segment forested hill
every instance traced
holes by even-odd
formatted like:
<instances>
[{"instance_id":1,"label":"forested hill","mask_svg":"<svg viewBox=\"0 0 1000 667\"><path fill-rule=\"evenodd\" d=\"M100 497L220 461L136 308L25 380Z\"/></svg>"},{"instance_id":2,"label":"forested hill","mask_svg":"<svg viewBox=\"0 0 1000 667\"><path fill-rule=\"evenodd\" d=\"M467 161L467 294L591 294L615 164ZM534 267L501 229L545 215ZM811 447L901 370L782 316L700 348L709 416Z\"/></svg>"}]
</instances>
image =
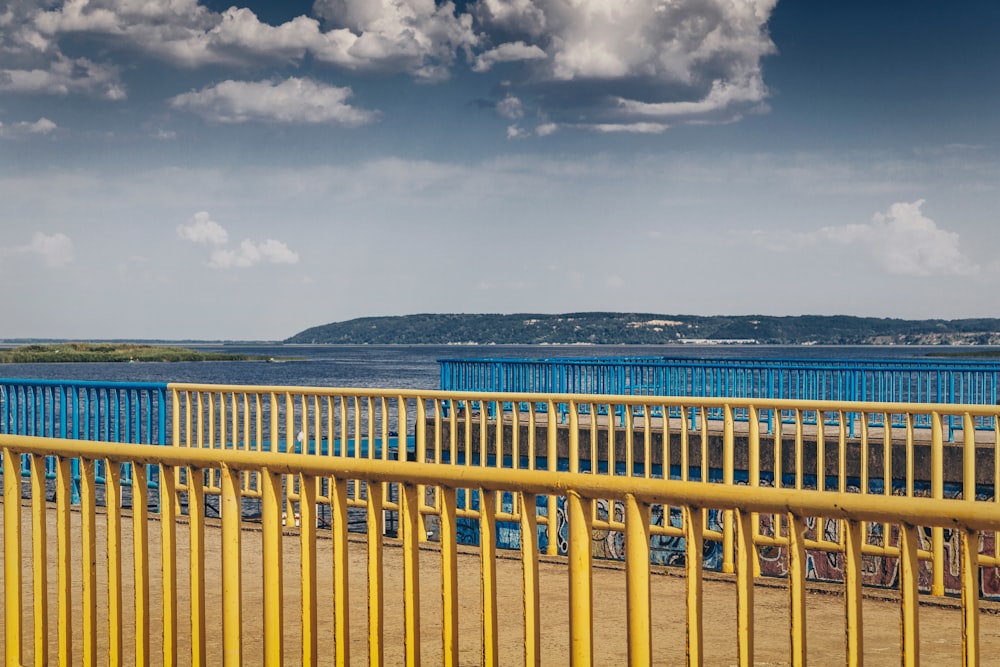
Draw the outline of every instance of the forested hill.
<instances>
[{"instance_id":1,"label":"forested hill","mask_svg":"<svg viewBox=\"0 0 1000 667\"><path fill-rule=\"evenodd\" d=\"M292 344L594 344L665 344L683 342L755 342L765 344L963 344L1000 345L1000 318L948 320L910 320L845 316L707 316L590 312L561 314L421 314L402 316L361 318L312 327L283 341Z\"/></svg>"}]
</instances>

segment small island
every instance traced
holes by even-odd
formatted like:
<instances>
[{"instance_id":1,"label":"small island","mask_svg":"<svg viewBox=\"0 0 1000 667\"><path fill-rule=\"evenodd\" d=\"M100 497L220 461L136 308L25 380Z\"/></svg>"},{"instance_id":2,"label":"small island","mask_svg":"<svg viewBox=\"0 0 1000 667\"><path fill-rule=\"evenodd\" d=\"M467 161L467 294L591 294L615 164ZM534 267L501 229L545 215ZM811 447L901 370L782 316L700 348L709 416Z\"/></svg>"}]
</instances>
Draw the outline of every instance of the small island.
<instances>
[{"instance_id":1,"label":"small island","mask_svg":"<svg viewBox=\"0 0 1000 667\"><path fill-rule=\"evenodd\" d=\"M61 363L84 362L165 362L200 361L238 361L267 360L266 357L252 355L204 352L184 348L130 343L101 343L67 342L69 343L30 344L7 350L0 350L0 363Z\"/></svg>"}]
</instances>

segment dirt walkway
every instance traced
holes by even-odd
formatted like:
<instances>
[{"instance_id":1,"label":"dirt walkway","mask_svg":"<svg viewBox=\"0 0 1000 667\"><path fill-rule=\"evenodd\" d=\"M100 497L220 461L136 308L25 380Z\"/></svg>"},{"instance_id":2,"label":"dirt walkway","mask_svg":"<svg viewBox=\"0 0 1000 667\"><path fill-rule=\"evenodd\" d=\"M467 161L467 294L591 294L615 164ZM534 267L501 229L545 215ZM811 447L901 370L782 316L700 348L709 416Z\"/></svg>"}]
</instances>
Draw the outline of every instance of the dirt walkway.
<instances>
[{"instance_id":1,"label":"dirt walkway","mask_svg":"<svg viewBox=\"0 0 1000 667\"><path fill-rule=\"evenodd\" d=\"M596 564L593 574L595 665L626 665L625 571L618 563ZM651 581L654 619L654 652L658 665L683 664L685 654L684 581L681 570L656 568ZM543 665L568 664L568 581L564 560L546 558L540 567ZM706 665L735 665L735 586L723 576L713 576L703 584ZM780 581L763 581L756 589L756 664L787 665L788 626L787 593ZM262 595L261 532L251 527L243 532L243 644L245 665L260 664L262 652ZM843 599L837 594L810 594L807 615L809 664L844 665ZM959 664L961 646L961 618L954 600L934 601L921 607L921 656L925 664ZM499 613L504 622L500 638L502 665L523 665L523 635L520 560L505 556L499 559ZM480 665L480 585L478 551L465 549L459 557L461 664ZM433 544L420 551L422 657L425 664L441 663L440 558ZM889 599L867 599L864 605L866 665L899 665L899 607ZM403 662L402 551L396 542L388 539L385 554L386 611L385 656L388 665ZM365 547L360 536L353 536L350 552L351 648L352 664L367 665L366 624L367 597ZM292 530L285 538L284 565L285 607L285 664L299 664L299 540ZM221 664L221 531L211 521L206 531L207 551L208 615L219 622L209 626L208 664ZM332 541L322 534L318 542L321 664L335 664L332 648ZM161 654L158 523L150 522L151 613L153 656ZM187 552L187 524L178 526L180 581L180 656L189 656ZM54 510L50 509L48 537L50 660L56 655L55 553ZM981 615L981 645L983 656L1000 655L1000 617L991 611ZM30 552L24 559L24 663L34 659L30 638L33 601L30 588L31 565ZM105 520L98 516L98 591L106 589ZM130 568L124 575L125 622L134 618L133 578ZM79 550L73 555L74 605L81 603ZM132 539L130 519L125 518L123 532L123 555L130 559ZM107 643L106 612L98 605L100 646ZM30 551L30 518L25 507L23 530L24 549ZM131 627L126 626L126 659L135 651ZM79 546L80 515L73 513L74 548ZM79 658L82 645L77 627L74 653Z\"/></svg>"}]
</instances>

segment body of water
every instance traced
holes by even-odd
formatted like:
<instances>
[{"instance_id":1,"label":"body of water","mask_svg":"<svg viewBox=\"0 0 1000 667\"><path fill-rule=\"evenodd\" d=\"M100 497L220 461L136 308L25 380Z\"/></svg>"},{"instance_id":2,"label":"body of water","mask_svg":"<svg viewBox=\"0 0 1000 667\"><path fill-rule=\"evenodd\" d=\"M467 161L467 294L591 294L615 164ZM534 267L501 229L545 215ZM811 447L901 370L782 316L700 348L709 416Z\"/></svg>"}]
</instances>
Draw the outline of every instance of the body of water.
<instances>
[{"instance_id":1,"label":"body of water","mask_svg":"<svg viewBox=\"0 0 1000 667\"><path fill-rule=\"evenodd\" d=\"M926 358L931 353L956 349L936 346L799 346L731 345L601 346L430 346L385 346L229 344L225 345L189 345L194 349L256 355L273 358L275 362L258 361L228 362L0 364L0 378L79 380L106 382L185 382L223 384L414 389L437 389L440 385L438 360L445 358L524 358L569 357L590 358L636 356L658 356L698 359L723 359L884 360L901 361ZM1000 352L1000 348L977 347L969 349Z\"/></svg>"}]
</instances>

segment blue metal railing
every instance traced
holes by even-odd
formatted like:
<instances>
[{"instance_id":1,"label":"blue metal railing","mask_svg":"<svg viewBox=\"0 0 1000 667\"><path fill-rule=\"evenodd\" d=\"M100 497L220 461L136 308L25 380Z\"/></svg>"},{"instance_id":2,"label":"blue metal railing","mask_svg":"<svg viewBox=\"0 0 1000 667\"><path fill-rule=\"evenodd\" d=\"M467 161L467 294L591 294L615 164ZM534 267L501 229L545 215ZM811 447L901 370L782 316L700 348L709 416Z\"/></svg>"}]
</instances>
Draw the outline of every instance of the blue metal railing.
<instances>
[{"instance_id":1,"label":"blue metal railing","mask_svg":"<svg viewBox=\"0 0 1000 667\"><path fill-rule=\"evenodd\" d=\"M604 394L622 396L659 396L791 399L862 402L905 402L967 404L996 404L1000 362L953 360L859 360L729 359L707 360L654 357L622 357L594 359L566 358L535 359L440 359L442 390L515 392ZM993 428L992 420L979 420L976 428ZM915 425L929 428L929 417Z\"/></svg>"},{"instance_id":2,"label":"blue metal railing","mask_svg":"<svg viewBox=\"0 0 1000 667\"><path fill-rule=\"evenodd\" d=\"M163 383L107 383L79 381L0 379L0 433L8 434L128 443L167 444L167 385ZM78 502L80 477L79 462L75 460L71 463L73 503ZM56 465L55 458L46 458L46 477L55 478ZM121 484L131 485L131 466L127 465L122 468ZM21 475L30 475L30 458L22 456ZM104 481L103 464L98 462L96 474L100 483Z\"/></svg>"}]
</instances>

